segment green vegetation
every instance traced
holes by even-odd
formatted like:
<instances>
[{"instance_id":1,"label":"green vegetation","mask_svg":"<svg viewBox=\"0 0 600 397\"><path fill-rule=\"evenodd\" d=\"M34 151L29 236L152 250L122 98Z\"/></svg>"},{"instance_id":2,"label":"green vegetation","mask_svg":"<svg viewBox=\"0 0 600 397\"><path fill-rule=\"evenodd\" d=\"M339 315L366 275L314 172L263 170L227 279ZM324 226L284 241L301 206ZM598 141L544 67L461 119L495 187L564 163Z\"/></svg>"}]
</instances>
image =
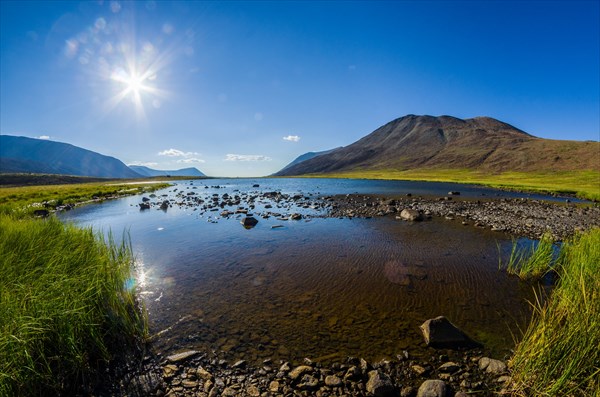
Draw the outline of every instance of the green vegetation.
<instances>
[{"instance_id":1,"label":"green vegetation","mask_svg":"<svg viewBox=\"0 0 600 397\"><path fill-rule=\"evenodd\" d=\"M526 332L523 339L517 346L513 357L510 362L515 388L514 392L518 395L555 396L600 396L600 316L600 283L597 278L600 271L600 228L595 228L563 245L554 267L558 275L558 282L549 299L544 304L537 302L533 320Z\"/></svg>"},{"instance_id":2,"label":"green vegetation","mask_svg":"<svg viewBox=\"0 0 600 397\"><path fill-rule=\"evenodd\" d=\"M514 172L492 173L481 171L465 169L423 169L405 170L384 169L380 170L358 170L349 172L303 175L303 177L376 179L401 180L414 180L463 183L468 184L479 184L504 189L546 193L569 194L585 199L600 201L600 172L593 170L568 171L528 172Z\"/></svg>"},{"instance_id":3,"label":"green vegetation","mask_svg":"<svg viewBox=\"0 0 600 397\"><path fill-rule=\"evenodd\" d=\"M31 186L11 187L0 187L0 212L6 213L10 211L31 212L37 208L40 208L42 203L46 202L53 206L80 203L96 198L101 199L144 193L169 186L169 184L159 182L139 184L120 181L118 182L100 182L75 184Z\"/></svg>"},{"instance_id":4,"label":"green vegetation","mask_svg":"<svg viewBox=\"0 0 600 397\"><path fill-rule=\"evenodd\" d=\"M124 286L131 275L132 255L128 243L115 244L112 240L104 241L89 229L83 230L70 225L64 225L54 217L45 220L19 219L12 215L0 214L0 318L0 396L72 394L81 383L90 383L111 358L111 353L120 350L121 355L147 335L146 321L137 305L133 292Z\"/></svg>"},{"instance_id":5,"label":"green vegetation","mask_svg":"<svg viewBox=\"0 0 600 397\"><path fill-rule=\"evenodd\" d=\"M532 243L529 249L519 249L518 244L514 241L510 256L505 266L500 261L500 268L504 269L510 274L514 274L523 280L540 279L552 269L554 257L554 239L551 233L545 233L537 244Z\"/></svg>"}]
</instances>

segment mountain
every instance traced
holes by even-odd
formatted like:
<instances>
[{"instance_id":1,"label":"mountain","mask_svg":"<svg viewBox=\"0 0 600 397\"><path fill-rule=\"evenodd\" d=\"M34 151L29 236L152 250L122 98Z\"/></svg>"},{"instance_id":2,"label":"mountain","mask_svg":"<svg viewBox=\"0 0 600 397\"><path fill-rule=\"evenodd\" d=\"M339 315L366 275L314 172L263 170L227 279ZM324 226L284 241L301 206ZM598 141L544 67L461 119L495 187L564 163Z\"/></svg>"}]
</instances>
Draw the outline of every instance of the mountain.
<instances>
[{"instance_id":1,"label":"mountain","mask_svg":"<svg viewBox=\"0 0 600 397\"><path fill-rule=\"evenodd\" d=\"M138 178L141 176L117 159L65 143L30 138L5 135L0 135L0 173L33 173L56 174L110 178Z\"/></svg>"},{"instance_id":2,"label":"mountain","mask_svg":"<svg viewBox=\"0 0 600 397\"><path fill-rule=\"evenodd\" d=\"M478 117L465 120L449 116L426 116L408 115L389 122L352 144L290 166L276 174L281 176L365 170L388 169L403 170L423 168L436 169L475 169L490 172L517 171L562 171L591 169L600 171L600 162L597 157L600 152L600 142L561 141L537 138L508 124L489 117Z\"/></svg>"},{"instance_id":3,"label":"mountain","mask_svg":"<svg viewBox=\"0 0 600 397\"><path fill-rule=\"evenodd\" d=\"M194 167L187 168L176 170L157 170L149 168L144 166L139 166L131 165L128 167L135 172L141 175L146 177L163 176L179 176L202 177L206 175Z\"/></svg>"},{"instance_id":4,"label":"mountain","mask_svg":"<svg viewBox=\"0 0 600 397\"><path fill-rule=\"evenodd\" d=\"M316 152L310 152L303 154L299 156L279 171L272 175L277 175L282 172L299 163L310 159L324 154L327 154L337 149L339 149L342 147L337 147L339 148Z\"/></svg>"}]
</instances>

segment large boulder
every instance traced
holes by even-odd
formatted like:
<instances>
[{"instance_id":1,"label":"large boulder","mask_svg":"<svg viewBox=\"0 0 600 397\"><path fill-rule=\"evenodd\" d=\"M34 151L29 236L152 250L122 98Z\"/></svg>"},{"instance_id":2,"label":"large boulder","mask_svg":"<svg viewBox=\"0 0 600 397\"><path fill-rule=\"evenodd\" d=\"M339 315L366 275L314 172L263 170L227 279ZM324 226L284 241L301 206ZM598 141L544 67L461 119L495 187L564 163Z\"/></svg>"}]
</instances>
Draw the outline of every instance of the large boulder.
<instances>
[{"instance_id":1,"label":"large boulder","mask_svg":"<svg viewBox=\"0 0 600 397\"><path fill-rule=\"evenodd\" d=\"M420 221L424 220L422 215L419 211L412 209L403 209L400 214L400 218L407 221Z\"/></svg>"},{"instance_id":2,"label":"large boulder","mask_svg":"<svg viewBox=\"0 0 600 397\"><path fill-rule=\"evenodd\" d=\"M465 348L481 347L481 344L475 341L454 325L444 316L440 316L435 318L425 321L420 327L427 345L436 348L456 348L467 347Z\"/></svg>"}]
</instances>

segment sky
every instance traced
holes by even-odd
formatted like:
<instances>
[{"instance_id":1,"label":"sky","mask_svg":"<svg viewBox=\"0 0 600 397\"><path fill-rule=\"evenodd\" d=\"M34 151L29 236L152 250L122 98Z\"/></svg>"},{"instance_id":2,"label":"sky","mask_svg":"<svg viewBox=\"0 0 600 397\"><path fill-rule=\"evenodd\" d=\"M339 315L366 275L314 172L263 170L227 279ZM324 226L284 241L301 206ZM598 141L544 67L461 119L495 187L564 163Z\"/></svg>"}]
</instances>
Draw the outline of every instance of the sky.
<instances>
[{"instance_id":1,"label":"sky","mask_svg":"<svg viewBox=\"0 0 600 397\"><path fill-rule=\"evenodd\" d=\"M461 118L492 116L534 135L552 139L600 140L600 1L278 1L175 2L159 1L0 1L0 6L0 133L65 142L120 159L127 164L145 165L158 169L198 168L209 176L263 176L278 171L300 154L348 145L390 121L408 114L449 115Z\"/></svg>"}]
</instances>

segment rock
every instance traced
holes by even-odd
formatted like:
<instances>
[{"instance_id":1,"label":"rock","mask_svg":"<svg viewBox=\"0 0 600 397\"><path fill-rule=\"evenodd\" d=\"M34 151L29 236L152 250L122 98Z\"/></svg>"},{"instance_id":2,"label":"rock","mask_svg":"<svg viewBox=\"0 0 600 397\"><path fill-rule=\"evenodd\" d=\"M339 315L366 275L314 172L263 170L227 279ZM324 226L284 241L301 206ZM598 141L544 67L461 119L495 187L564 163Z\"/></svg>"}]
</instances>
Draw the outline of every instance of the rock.
<instances>
[{"instance_id":1,"label":"rock","mask_svg":"<svg viewBox=\"0 0 600 397\"><path fill-rule=\"evenodd\" d=\"M499 360L493 359L486 357L482 357L478 362L480 370L485 370L485 372L491 374L496 375L500 375L506 373L507 367L505 363Z\"/></svg>"},{"instance_id":2,"label":"rock","mask_svg":"<svg viewBox=\"0 0 600 397\"><path fill-rule=\"evenodd\" d=\"M143 197L142 199L142 203L143 201L144 203L149 201L151 200L147 197Z\"/></svg>"},{"instance_id":3,"label":"rock","mask_svg":"<svg viewBox=\"0 0 600 397\"><path fill-rule=\"evenodd\" d=\"M256 386L252 385L251 385L247 387L246 392L247 395L253 397L258 397L260 396L260 392L258 388Z\"/></svg>"},{"instance_id":4,"label":"rock","mask_svg":"<svg viewBox=\"0 0 600 397\"><path fill-rule=\"evenodd\" d=\"M246 228L253 228L258 222L258 220L253 217L244 217L241 221L240 223Z\"/></svg>"},{"instance_id":5,"label":"rock","mask_svg":"<svg viewBox=\"0 0 600 397\"><path fill-rule=\"evenodd\" d=\"M300 220L302 219L302 215L298 213L295 213L290 216L291 221L292 220Z\"/></svg>"},{"instance_id":6,"label":"rock","mask_svg":"<svg viewBox=\"0 0 600 397\"><path fill-rule=\"evenodd\" d=\"M325 385L329 387L338 387L342 385L343 384L342 380L338 377L334 375L327 375L325 379Z\"/></svg>"},{"instance_id":7,"label":"rock","mask_svg":"<svg viewBox=\"0 0 600 397\"><path fill-rule=\"evenodd\" d=\"M257 188L261 186L259 184L255 184L254 183L253 188Z\"/></svg>"},{"instance_id":8,"label":"rock","mask_svg":"<svg viewBox=\"0 0 600 397\"><path fill-rule=\"evenodd\" d=\"M413 372L419 376L426 374L428 371L427 369L419 365L412 365L411 368Z\"/></svg>"},{"instance_id":9,"label":"rock","mask_svg":"<svg viewBox=\"0 0 600 397\"><path fill-rule=\"evenodd\" d=\"M278 381L271 381L269 385L269 391L273 393L277 393L279 390L280 385Z\"/></svg>"},{"instance_id":10,"label":"rock","mask_svg":"<svg viewBox=\"0 0 600 397\"><path fill-rule=\"evenodd\" d=\"M246 366L246 361L244 360L240 360L238 361L232 365L232 368L241 368Z\"/></svg>"},{"instance_id":11,"label":"rock","mask_svg":"<svg viewBox=\"0 0 600 397\"><path fill-rule=\"evenodd\" d=\"M164 200L161 204L160 209L165 210L169 208L170 202L168 200Z\"/></svg>"},{"instance_id":12,"label":"rock","mask_svg":"<svg viewBox=\"0 0 600 397\"><path fill-rule=\"evenodd\" d=\"M385 374L381 373L377 370L369 371L369 378L366 385L366 389L368 393L377 397L381 397L390 396L394 394L394 387L389 377Z\"/></svg>"},{"instance_id":13,"label":"rock","mask_svg":"<svg viewBox=\"0 0 600 397\"><path fill-rule=\"evenodd\" d=\"M400 214L401 219L409 221L422 221L423 219L422 215L419 211L412 209L403 209Z\"/></svg>"},{"instance_id":14,"label":"rock","mask_svg":"<svg viewBox=\"0 0 600 397\"><path fill-rule=\"evenodd\" d=\"M415 388L411 386L407 386L401 389L400 396L403 397L410 397L414 396L415 392Z\"/></svg>"},{"instance_id":15,"label":"rock","mask_svg":"<svg viewBox=\"0 0 600 397\"><path fill-rule=\"evenodd\" d=\"M46 217L49 215L49 211L44 209L38 209L33 212L33 214L34 216L39 217Z\"/></svg>"},{"instance_id":16,"label":"rock","mask_svg":"<svg viewBox=\"0 0 600 397\"><path fill-rule=\"evenodd\" d=\"M452 191L448 192L448 194L449 196L454 195L458 195L462 194L458 191Z\"/></svg>"},{"instance_id":17,"label":"rock","mask_svg":"<svg viewBox=\"0 0 600 397\"><path fill-rule=\"evenodd\" d=\"M318 389L319 385L319 380L313 376L308 374L304 374L301 379L300 383L298 385L298 389L303 390L314 390Z\"/></svg>"},{"instance_id":18,"label":"rock","mask_svg":"<svg viewBox=\"0 0 600 397\"><path fill-rule=\"evenodd\" d=\"M292 380L296 380L306 373L314 371L313 370L313 368L309 366L303 365L302 365L295 368L289 372L288 377L292 379Z\"/></svg>"},{"instance_id":19,"label":"rock","mask_svg":"<svg viewBox=\"0 0 600 397\"><path fill-rule=\"evenodd\" d=\"M436 348L448 348L471 347L481 347L481 345L470 338L466 334L451 323L448 319L443 316L441 316L425 321L420 327L427 345Z\"/></svg>"},{"instance_id":20,"label":"rock","mask_svg":"<svg viewBox=\"0 0 600 397\"><path fill-rule=\"evenodd\" d=\"M222 217L227 217L231 215L233 213L228 212L230 211L225 210L221 212L220 215Z\"/></svg>"},{"instance_id":21,"label":"rock","mask_svg":"<svg viewBox=\"0 0 600 397\"><path fill-rule=\"evenodd\" d=\"M238 395L239 395L239 390L235 389L237 388L230 387L226 387L223 391L221 395L221 396L226 397L234 397Z\"/></svg>"},{"instance_id":22,"label":"rock","mask_svg":"<svg viewBox=\"0 0 600 397\"><path fill-rule=\"evenodd\" d=\"M150 204L148 203L141 203L139 204L140 210L143 210L150 209Z\"/></svg>"},{"instance_id":23,"label":"rock","mask_svg":"<svg viewBox=\"0 0 600 397\"><path fill-rule=\"evenodd\" d=\"M344 380L355 380L361 377L361 372L359 368L355 366L353 366L349 368L344 376Z\"/></svg>"},{"instance_id":24,"label":"rock","mask_svg":"<svg viewBox=\"0 0 600 397\"><path fill-rule=\"evenodd\" d=\"M196 371L196 376L204 380L212 380L214 376L201 366L199 366Z\"/></svg>"},{"instance_id":25,"label":"rock","mask_svg":"<svg viewBox=\"0 0 600 397\"><path fill-rule=\"evenodd\" d=\"M441 380L427 380L422 383L418 390L417 397L445 397L447 392L447 388L445 382Z\"/></svg>"},{"instance_id":26,"label":"rock","mask_svg":"<svg viewBox=\"0 0 600 397\"><path fill-rule=\"evenodd\" d=\"M173 363L180 362L185 360L198 354L199 354L199 352L194 350L189 350L191 351L188 351L172 355L167 357L167 360Z\"/></svg>"},{"instance_id":27,"label":"rock","mask_svg":"<svg viewBox=\"0 0 600 397\"><path fill-rule=\"evenodd\" d=\"M439 367L439 371L445 373L453 373L459 370L460 370L460 365L456 364L458 363L450 362L446 362Z\"/></svg>"},{"instance_id":28,"label":"rock","mask_svg":"<svg viewBox=\"0 0 600 397\"><path fill-rule=\"evenodd\" d=\"M176 365L170 364L163 367L163 378L167 379L173 377L176 373L178 371L178 367Z\"/></svg>"},{"instance_id":29,"label":"rock","mask_svg":"<svg viewBox=\"0 0 600 397\"><path fill-rule=\"evenodd\" d=\"M198 386L198 382L196 381L186 379L182 381L181 385L185 388L195 388Z\"/></svg>"}]
</instances>

